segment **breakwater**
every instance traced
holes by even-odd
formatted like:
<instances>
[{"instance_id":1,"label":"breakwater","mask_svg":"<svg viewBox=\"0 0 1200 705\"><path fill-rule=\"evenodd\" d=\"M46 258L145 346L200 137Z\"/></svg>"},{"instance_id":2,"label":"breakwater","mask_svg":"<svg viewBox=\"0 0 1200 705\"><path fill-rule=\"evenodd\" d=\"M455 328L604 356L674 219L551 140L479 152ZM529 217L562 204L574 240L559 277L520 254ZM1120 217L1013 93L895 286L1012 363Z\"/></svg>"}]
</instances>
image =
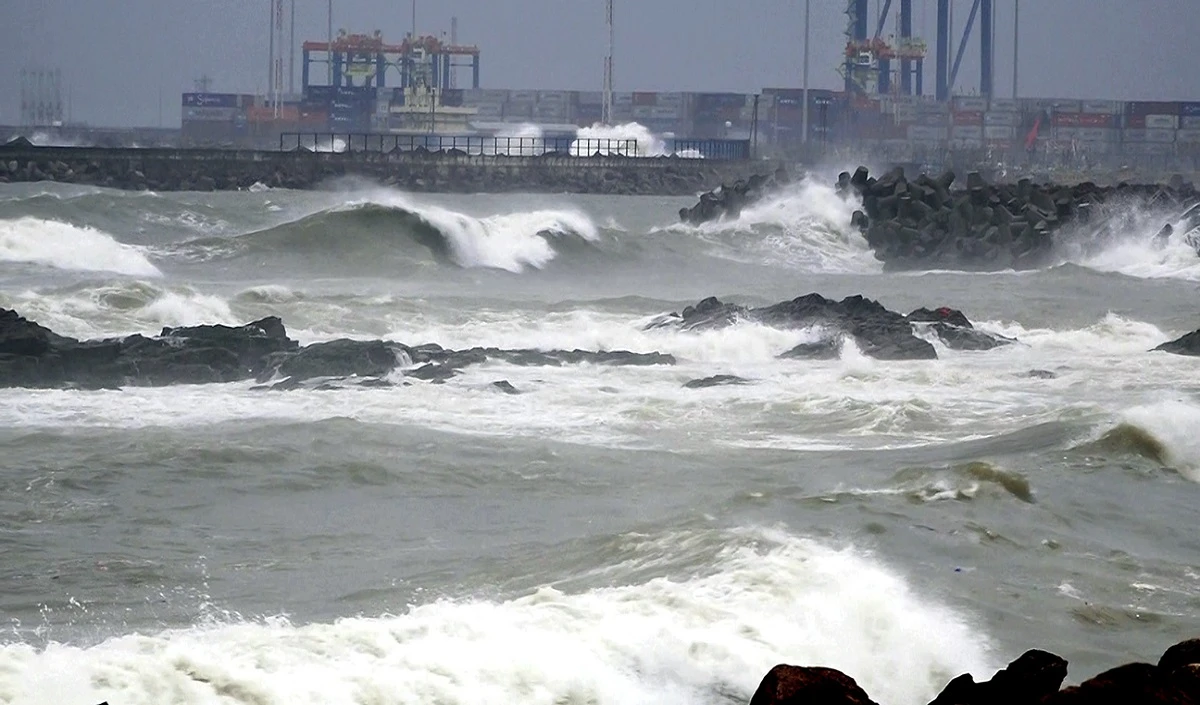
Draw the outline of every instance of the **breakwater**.
<instances>
[{"instance_id":1,"label":"breakwater","mask_svg":"<svg viewBox=\"0 0 1200 705\"><path fill-rule=\"evenodd\" d=\"M0 183L50 181L136 190L174 191L247 189L257 183L272 187L308 189L341 177L356 176L416 192L562 192L622 195L691 195L725 181L736 180L764 168L763 162L690 159L671 157L578 156L555 154L532 156L487 155L420 151L390 152L350 152L203 150L70 147L38 147L21 140L0 147Z\"/></svg>"}]
</instances>

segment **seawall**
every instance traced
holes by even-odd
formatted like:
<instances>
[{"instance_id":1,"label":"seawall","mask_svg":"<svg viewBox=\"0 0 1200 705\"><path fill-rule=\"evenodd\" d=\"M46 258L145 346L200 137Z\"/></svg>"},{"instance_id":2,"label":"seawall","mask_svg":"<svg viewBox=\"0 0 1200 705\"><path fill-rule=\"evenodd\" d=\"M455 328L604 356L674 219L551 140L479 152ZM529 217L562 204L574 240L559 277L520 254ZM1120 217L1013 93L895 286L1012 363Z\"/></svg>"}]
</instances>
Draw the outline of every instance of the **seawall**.
<instances>
[{"instance_id":1,"label":"seawall","mask_svg":"<svg viewBox=\"0 0 1200 705\"><path fill-rule=\"evenodd\" d=\"M778 165L761 161L722 161L671 157L637 158L614 156L577 157L558 154L538 156L473 155L441 152L337 152L149 149L145 148L44 147L12 143L0 146L0 183L50 181L136 190L174 191L187 190L207 191L244 189L258 183L273 187L309 189L339 177L356 176L415 192L561 192L624 195L691 195L759 172L772 170Z\"/></svg>"}]
</instances>

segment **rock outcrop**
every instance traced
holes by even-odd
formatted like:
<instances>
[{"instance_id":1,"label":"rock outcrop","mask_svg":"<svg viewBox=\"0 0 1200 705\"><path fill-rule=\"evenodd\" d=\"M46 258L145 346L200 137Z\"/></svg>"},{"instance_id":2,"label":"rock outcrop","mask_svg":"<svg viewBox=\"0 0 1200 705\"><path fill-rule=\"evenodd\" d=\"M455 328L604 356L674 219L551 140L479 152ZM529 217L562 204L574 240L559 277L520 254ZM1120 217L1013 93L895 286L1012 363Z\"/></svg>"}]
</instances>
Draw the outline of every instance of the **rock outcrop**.
<instances>
[{"instance_id":1,"label":"rock outcrop","mask_svg":"<svg viewBox=\"0 0 1200 705\"><path fill-rule=\"evenodd\" d=\"M1104 672L1075 686L1060 689L1068 670L1067 660L1045 651L1031 649L986 681L977 683L968 673L953 679L929 705L1112 705L1117 703L1144 705L1200 705L1200 639L1192 639L1173 646L1164 653L1157 664L1131 663ZM765 675L749 705L866 705L873 702L853 678L835 669L777 665Z\"/></svg>"},{"instance_id":2,"label":"rock outcrop","mask_svg":"<svg viewBox=\"0 0 1200 705\"><path fill-rule=\"evenodd\" d=\"M753 175L747 179L737 181L731 184L723 184L719 187L700 196L699 201L694 207L681 209L679 215L681 222L696 225L724 218L736 218L744 208L758 201L792 182L792 178L784 168L780 167L770 175Z\"/></svg>"},{"instance_id":3,"label":"rock outcrop","mask_svg":"<svg viewBox=\"0 0 1200 705\"><path fill-rule=\"evenodd\" d=\"M984 350L1016 341L980 331L960 312L950 308L920 309L907 316L887 309L877 302L860 296L850 296L838 302L814 293L765 307L753 308L722 302L713 296L681 311L660 316L648 324L647 328L675 327L681 330L701 330L721 328L740 322L752 322L784 329L813 328L821 337L816 341L802 344L784 353L782 357L804 359L830 359L840 355L842 341L849 337L865 355L882 360L937 359L935 346L915 333L928 331L951 349Z\"/></svg>"},{"instance_id":4,"label":"rock outcrop","mask_svg":"<svg viewBox=\"0 0 1200 705\"><path fill-rule=\"evenodd\" d=\"M349 378L370 387L391 384L383 378L397 371L413 379L440 382L458 374L466 367L495 359L522 366L559 366L571 364L625 365L674 365L675 359L668 354L609 351L506 349L479 347L458 351L431 344L411 346L389 341L336 340L303 346L289 338L281 320L272 316L238 327L218 325L164 328L158 336L131 335L124 338L82 341L62 336L9 310L0 309L0 387L54 388L58 387L103 388L230 382L255 380L273 389L283 390Z\"/></svg>"},{"instance_id":5,"label":"rock outcrop","mask_svg":"<svg viewBox=\"0 0 1200 705\"><path fill-rule=\"evenodd\" d=\"M1174 340L1162 344L1154 348L1153 351L1162 351L1180 355L1193 356L1200 356L1200 329L1186 334Z\"/></svg>"}]
</instances>

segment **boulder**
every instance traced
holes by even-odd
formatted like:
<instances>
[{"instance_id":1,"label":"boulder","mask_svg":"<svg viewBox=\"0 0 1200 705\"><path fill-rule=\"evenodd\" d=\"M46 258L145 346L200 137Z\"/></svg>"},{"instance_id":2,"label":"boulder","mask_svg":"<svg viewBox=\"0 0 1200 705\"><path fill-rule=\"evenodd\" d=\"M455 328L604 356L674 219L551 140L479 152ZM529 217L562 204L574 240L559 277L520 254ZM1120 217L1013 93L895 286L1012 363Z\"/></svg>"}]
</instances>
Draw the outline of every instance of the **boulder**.
<instances>
[{"instance_id":1,"label":"boulder","mask_svg":"<svg viewBox=\"0 0 1200 705\"><path fill-rule=\"evenodd\" d=\"M1153 351L1162 351L1180 355L1195 356L1200 356L1200 329L1182 336L1174 340L1162 344L1154 348Z\"/></svg>"},{"instance_id":2,"label":"boulder","mask_svg":"<svg viewBox=\"0 0 1200 705\"><path fill-rule=\"evenodd\" d=\"M820 667L803 667L780 664L774 667L764 677L750 701L750 705L876 705L853 678L835 669Z\"/></svg>"},{"instance_id":3,"label":"boulder","mask_svg":"<svg viewBox=\"0 0 1200 705\"><path fill-rule=\"evenodd\" d=\"M718 386L735 385L741 385L748 384L749 380L733 375L721 374L703 378L690 380L684 384L684 388L693 389L706 388Z\"/></svg>"},{"instance_id":4,"label":"boulder","mask_svg":"<svg viewBox=\"0 0 1200 705\"><path fill-rule=\"evenodd\" d=\"M988 681L976 683L970 673L955 677L929 705L1005 705L1021 703L1036 703L1045 697L1058 692L1067 674L1067 661L1053 654L1039 650L1029 650L996 674Z\"/></svg>"}]
</instances>

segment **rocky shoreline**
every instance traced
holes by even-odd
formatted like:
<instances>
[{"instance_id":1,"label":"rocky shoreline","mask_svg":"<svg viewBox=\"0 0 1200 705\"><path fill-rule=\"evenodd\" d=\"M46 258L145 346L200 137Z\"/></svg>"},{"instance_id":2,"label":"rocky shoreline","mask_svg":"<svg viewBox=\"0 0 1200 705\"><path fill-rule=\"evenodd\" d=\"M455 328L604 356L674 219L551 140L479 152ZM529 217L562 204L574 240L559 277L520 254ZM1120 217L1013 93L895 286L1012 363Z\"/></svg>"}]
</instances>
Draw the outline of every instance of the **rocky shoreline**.
<instances>
[{"instance_id":1,"label":"rocky shoreline","mask_svg":"<svg viewBox=\"0 0 1200 705\"><path fill-rule=\"evenodd\" d=\"M1153 236L1152 243L1162 247L1174 233L1172 222L1180 223L1187 242L1200 254L1200 193L1193 184L1176 175L1166 183L1101 186L1089 181L1071 185L1039 184L1024 178L1014 184L988 184L977 171L968 174L963 188L955 188L957 177L951 170L934 177L924 174L911 181L899 167L876 179L864 166L852 173L841 172L836 187L842 196L861 200L862 208L853 214L852 226L862 233L875 255L889 269L948 267L981 270L1030 269L1051 263L1055 249L1065 236L1081 236L1086 241L1100 242L1119 231L1117 218L1124 207L1143 206L1165 214L1163 227ZM791 182L784 171L766 175L757 175L703 194L695 206L680 210L680 220L693 225L737 216L743 208L774 193Z\"/></svg>"},{"instance_id":2,"label":"rocky shoreline","mask_svg":"<svg viewBox=\"0 0 1200 705\"><path fill-rule=\"evenodd\" d=\"M1030 649L986 681L976 683L969 673L955 677L929 705L1192 705L1200 703L1200 639L1192 639L1170 646L1155 664L1134 662L1113 668L1071 687L1062 688L1068 669L1068 662L1055 654ZM795 666L780 664L771 669L763 679L749 705L876 705L851 676L832 668Z\"/></svg>"},{"instance_id":3,"label":"rocky shoreline","mask_svg":"<svg viewBox=\"0 0 1200 705\"><path fill-rule=\"evenodd\" d=\"M631 195L691 196L724 181L743 178L762 166L761 162L715 161L669 157L637 158L614 156L580 158L555 153L538 156L470 155L452 150L445 152L416 151L397 153L365 152L245 152L220 150L124 149L37 147L22 139L0 146L0 183L55 182L131 190L174 191L241 190L259 184L273 188L314 189L333 179L353 176L414 192L471 193L545 192Z\"/></svg>"},{"instance_id":4,"label":"rocky shoreline","mask_svg":"<svg viewBox=\"0 0 1200 705\"><path fill-rule=\"evenodd\" d=\"M392 341L340 339L303 346L289 338L281 319L271 316L241 326L209 325L163 328L157 336L131 335L123 338L80 340L58 334L7 309L0 309L0 387L104 389L128 386L221 383L255 380L261 389L340 388L347 386L385 387L410 384L414 381L441 383L461 373L463 369L495 359L519 366L608 365L675 365L674 356L657 352L514 349L484 347L452 351L434 343L411 345ZM860 295L834 301L813 293L766 307L752 308L708 298L679 312L660 315L646 325L646 329L706 330L748 322L786 329L813 330L813 339L781 354L782 358L815 360L837 358L846 344L854 344L863 355L885 361L938 359L933 339L950 349L984 351L1019 341L976 329L962 312L946 307L918 309L904 316ZM1154 349L1182 355L1200 355L1200 334L1198 330ZM689 382L686 386L697 388L747 381L720 375ZM510 393L520 393L505 380L497 380L497 388Z\"/></svg>"}]
</instances>

